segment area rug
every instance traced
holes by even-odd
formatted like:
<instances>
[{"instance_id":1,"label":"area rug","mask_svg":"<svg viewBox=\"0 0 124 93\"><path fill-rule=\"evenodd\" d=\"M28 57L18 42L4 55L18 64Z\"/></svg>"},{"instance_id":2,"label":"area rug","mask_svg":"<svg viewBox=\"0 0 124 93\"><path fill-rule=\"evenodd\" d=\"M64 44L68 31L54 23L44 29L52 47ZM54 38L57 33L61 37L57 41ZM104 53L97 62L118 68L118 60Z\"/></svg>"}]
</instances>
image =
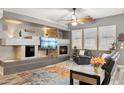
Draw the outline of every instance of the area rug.
<instances>
[{"instance_id":1,"label":"area rug","mask_svg":"<svg viewBox=\"0 0 124 93\"><path fill-rule=\"evenodd\" d=\"M75 66L76 66L78 65L74 62L70 60L67 60L67 61L55 64L49 66L43 67L36 69L28 71L26 71L19 73L9 75L1 76L0 77L0 85L69 85L70 81L69 83L69 74L70 76L69 70ZM117 73L116 71L115 77L112 82L113 82L112 85L124 85L124 67L120 67L122 68L118 68ZM78 84L78 81L74 81L74 84Z\"/></svg>"},{"instance_id":2,"label":"area rug","mask_svg":"<svg viewBox=\"0 0 124 93\"><path fill-rule=\"evenodd\" d=\"M52 65L37 69L28 71L26 71L19 73L9 75L1 76L0 77L0 85L69 85L69 74L70 76L69 69L72 68L74 66L78 65L72 61L69 60L67 61Z\"/></svg>"}]
</instances>

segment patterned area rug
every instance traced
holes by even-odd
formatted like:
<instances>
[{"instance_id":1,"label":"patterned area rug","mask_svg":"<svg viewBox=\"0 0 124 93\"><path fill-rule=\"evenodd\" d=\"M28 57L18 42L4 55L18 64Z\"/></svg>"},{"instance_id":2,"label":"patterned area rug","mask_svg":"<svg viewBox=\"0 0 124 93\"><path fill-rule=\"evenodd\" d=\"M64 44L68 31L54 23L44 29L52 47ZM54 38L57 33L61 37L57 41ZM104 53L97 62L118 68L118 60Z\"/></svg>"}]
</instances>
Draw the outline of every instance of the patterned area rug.
<instances>
[{"instance_id":1,"label":"patterned area rug","mask_svg":"<svg viewBox=\"0 0 124 93\"><path fill-rule=\"evenodd\" d=\"M21 72L21 73L12 74L10 75L0 76L0 85L69 85L69 73L70 75L69 70L71 68L73 68L73 66L77 66L77 64L72 61L69 60L61 63L60 63L48 66L33 70ZM122 68L118 68L117 73L116 71L115 77L113 81L112 85L124 85L124 67L120 67ZM75 84L78 84L78 81L74 81Z\"/></svg>"},{"instance_id":2,"label":"patterned area rug","mask_svg":"<svg viewBox=\"0 0 124 93\"><path fill-rule=\"evenodd\" d=\"M72 68L72 67L77 65L77 64L73 62L68 60L69 61L67 61L60 63L52 65L37 69L28 71L26 71L19 73L8 75L4 76L0 76L0 85L69 85L69 69Z\"/></svg>"}]
</instances>

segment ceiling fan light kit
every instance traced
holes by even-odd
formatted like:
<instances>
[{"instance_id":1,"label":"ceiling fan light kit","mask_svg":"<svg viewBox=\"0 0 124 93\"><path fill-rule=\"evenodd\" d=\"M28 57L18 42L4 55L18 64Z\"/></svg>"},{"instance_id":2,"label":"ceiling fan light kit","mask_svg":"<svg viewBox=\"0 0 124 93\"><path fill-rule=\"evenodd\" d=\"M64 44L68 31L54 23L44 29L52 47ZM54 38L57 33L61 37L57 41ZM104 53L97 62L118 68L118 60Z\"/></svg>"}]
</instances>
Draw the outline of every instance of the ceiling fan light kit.
<instances>
[{"instance_id":1,"label":"ceiling fan light kit","mask_svg":"<svg viewBox=\"0 0 124 93\"><path fill-rule=\"evenodd\" d=\"M70 24L73 26L77 26L79 24L75 21L74 21Z\"/></svg>"},{"instance_id":2,"label":"ceiling fan light kit","mask_svg":"<svg viewBox=\"0 0 124 93\"><path fill-rule=\"evenodd\" d=\"M75 12L76 8L73 8L74 13L73 13L71 17L72 17L71 25L73 26L77 26L78 22L77 23L77 18Z\"/></svg>"},{"instance_id":3,"label":"ceiling fan light kit","mask_svg":"<svg viewBox=\"0 0 124 93\"><path fill-rule=\"evenodd\" d=\"M72 20L76 20L76 18L77 20L76 15L73 14L72 16Z\"/></svg>"}]
</instances>

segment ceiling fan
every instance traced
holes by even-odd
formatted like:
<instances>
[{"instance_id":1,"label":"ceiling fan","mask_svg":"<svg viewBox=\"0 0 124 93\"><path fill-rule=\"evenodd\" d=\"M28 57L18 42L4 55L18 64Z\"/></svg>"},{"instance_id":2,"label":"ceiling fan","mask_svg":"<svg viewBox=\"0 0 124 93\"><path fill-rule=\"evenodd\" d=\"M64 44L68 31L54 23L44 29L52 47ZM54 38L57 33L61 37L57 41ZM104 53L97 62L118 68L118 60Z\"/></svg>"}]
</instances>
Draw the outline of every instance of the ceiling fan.
<instances>
[{"instance_id":1,"label":"ceiling fan","mask_svg":"<svg viewBox=\"0 0 124 93\"><path fill-rule=\"evenodd\" d=\"M79 24L83 24L88 21L94 21L95 19L89 16L82 18L77 18L76 12L76 8L73 8L73 14L71 16L71 20L64 20L69 22L67 23L70 24L73 26L75 26Z\"/></svg>"}]
</instances>

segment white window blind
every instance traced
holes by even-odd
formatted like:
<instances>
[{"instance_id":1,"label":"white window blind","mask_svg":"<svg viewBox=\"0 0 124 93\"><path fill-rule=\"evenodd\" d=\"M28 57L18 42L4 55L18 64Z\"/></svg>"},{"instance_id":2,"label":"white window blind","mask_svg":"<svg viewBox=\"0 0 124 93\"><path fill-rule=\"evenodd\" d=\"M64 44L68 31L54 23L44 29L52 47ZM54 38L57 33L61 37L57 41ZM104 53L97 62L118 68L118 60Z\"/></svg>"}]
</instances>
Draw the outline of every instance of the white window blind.
<instances>
[{"instance_id":1,"label":"white window blind","mask_svg":"<svg viewBox=\"0 0 124 93\"><path fill-rule=\"evenodd\" d=\"M72 33L72 49L73 49L75 45L77 48L78 49L82 49L82 29L78 30L73 30Z\"/></svg>"},{"instance_id":2,"label":"white window blind","mask_svg":"<svg viewBox=\"0 0 124 93\"><path fill-rule=\"evenodd\" d=\"M99 50L108 50L112 47L112 43L115 42L116 42L116 25L112 25L110 26L102 26L98 28L99 30Z\"/></svg>"},{"instance_id":3,"label":"white window blind","mask_svg":"<svg viewBox=\"0 0 124 93\"><path fill-rule=\"evenodd\" d=\"M97 28L86 28L88 29L84 29L84 49L86 49L97 50Z\"/></svg>"}]
</instances>

